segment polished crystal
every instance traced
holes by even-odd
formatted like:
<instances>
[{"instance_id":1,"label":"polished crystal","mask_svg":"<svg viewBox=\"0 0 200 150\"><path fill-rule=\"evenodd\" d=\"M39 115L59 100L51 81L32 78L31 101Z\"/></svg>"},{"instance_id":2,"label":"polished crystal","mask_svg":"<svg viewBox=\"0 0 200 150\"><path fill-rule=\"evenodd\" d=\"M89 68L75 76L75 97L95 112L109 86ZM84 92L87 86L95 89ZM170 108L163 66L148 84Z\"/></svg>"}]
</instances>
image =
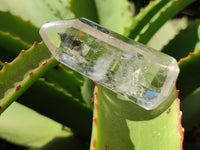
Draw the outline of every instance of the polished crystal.
<instances>
[{"instance_id":1,"label":"polished crystal","mask_svg":"<svg viewBox=\"0 0 200 150\"><path fill-rule=\"evenodd\" d=\"M174 58L143 45L116 33L105 28L84 18L77 18L79 19L66 20L51 22L43 25L40 31L41 36L54 57L60 62L87 77L93 80L111 90L121 95L146 109L154 109L168 97L174 87L179 71L176 60Z\"/></svg>"}]
</instances>

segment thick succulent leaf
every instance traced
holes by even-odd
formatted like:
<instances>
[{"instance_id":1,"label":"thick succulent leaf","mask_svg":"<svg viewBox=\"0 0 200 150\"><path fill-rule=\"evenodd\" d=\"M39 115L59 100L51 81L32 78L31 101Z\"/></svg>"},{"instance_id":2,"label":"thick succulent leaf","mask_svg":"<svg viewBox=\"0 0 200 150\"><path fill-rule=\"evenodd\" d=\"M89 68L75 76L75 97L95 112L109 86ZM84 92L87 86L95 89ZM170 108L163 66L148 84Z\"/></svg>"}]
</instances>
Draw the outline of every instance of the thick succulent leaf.
<instances>
[{"instance_id":1,"label":"thick succulent leaf","mask_svg":"<svg viewBox=\"0 0 200 150\"><path fill-rule=\"evenodd\" d=\"M73 18L74 16L74 15L71 11L71 10L67 8L68 2L67 0L63 1L64 0L55 0L57 1L53 0L44 0L44 1L46 4L57 18L61 19L59 20Z\"/></svg>"},{"instance_id":2,"label":"thick succulent leaf","mask_svg":"<svg viewBox=\"0 0 200 150\"><path fill-rule=\"evenodd\" d=\"M54 139L49 143L43 147L39 149L30 149L33 150L88 150L89 148L89 143L88 143L84 141L83 141L75 136L71 136L69 137L59 137Z\"/></svg>"},{"instance_id":3,"label":"thick succulent leaf","mask_svg":"<svg viewBox=\"0 0 200 150\"><path fill-rule=\"evenodd\" d=\"M32 45L30 45L18 38L13 36L8 32L4 32L0 31L0 43L1 47L0 51L8 51L13 54L17 54L18 53L23 49L27 49ZM8 56L4 55L0 55L0 59L1 59Z\"/></svg>"},{"instance_id":4,"label":"thick succulent leaf","mask_svg":"<svg viewBox=\"0 0 200 150\"><path fill-rule=\"evenodd\" d=\"M87 106L91 108L92 110L93 108L93 97L94 85L93 81L85 77L84 80L83 86L81 88L81 92L83 99Z\"/></svg>"},{"instance_id":5,"label":"thick succulent leaf","mask_svg":"<svg viewBox=\"0 0 200 150\"><path fill-rule=\"evenodd\" d=\"M41 42L41 38L39 34L39 28L38 28L35 26L29 21L25 21L19 16L15 16L13 15L9 12L4 12L0 11L0 16L1 20L0 25L0 31L8 33L10 33L12 36L17 37L28 44L32 45L34 42L35 41Z\"/></svg>"},{"instance_id":6,"label":"thick succulent leaf","mask_svg":"<svg viewBox=\"0 0 200 150\"><path fill-rule=\"evenodd\" d=\"M54 120L62 124L71 128L75 134L76 134L87 139L91 138L90 137L91 132L92 114L92 110L88 108L88 107L81 103L71 95L61 88L59 88L56 86L45 81L46 80L39 79L35 84L28 89L18 100L21 103ZM42 91L41 92L37 89L42 89Z\"/></svg>"},{"instance_id":7,"label":"thick succulent leaf","mask_svg":"<svg viewBox=\"0 0 200 150\"><path fill-rule=\"evenodd\" d=\"M138 34L139 36L139 34L146 24L148 24L153 16L163 7L165 6L168 1L168 0L163 1L161 0L158 0L150 2L148 6L147 7L143 9L143 7L140 12L139 14L138 12L138 15L134 17L130 26L126 28L125 32L127 35L128 37L128 34L130 38L135 39Z\"/></svg>"},{"instance_id":8,"label":"thick succulent leaf","mask_svg":"<svg viewBox=\"0 0 200 150\"><path fill-rule=\"evenodd\" d=\"M16 144L31 147L41 147L45 145L52 140L52 139L60 136L64 137L68 136L69 138L72 134L70 131L64 130L62 125L48 118L43 116L32 110L16 102L15 102L1 115L0 120L0 137Z\"/></svg>"},{"instance_id":9,"label":"thick succulent leaf","mask_svg":"<svg viewBox=\"0 0 200 150\"><path fill-rule=\"evenodd\" d=\"M0 99L0 113L1 113L15 100L29 87L42 75L50 68L56 65L57 63L56 59L51 58L51 54L50 53L44 44L45 43L41 43L39 44L35 43L31 49L27 51L22 51L20 54L13 62L4 64L4 68L0 71L0 94L1 92Z\"/></svg>"},{"instance_id":10,"label":"thick succulent leaf","mask_svg":"<svg viewBox=\"0 0 200 150\"><path fill-rule=\"evenodd\" d=\"M200 86L200 80L199 76L200 72L200 50L196 50L198 51L191 53L186 57L182 59L178 62L180 70L180 73L177 82L177 89L181 90L180 91L180 95L181 99L183 98L192 92L197 88Z\"/></svg>"},{"instance_id":11,"label":"thick succulent leaf","mask_svg":"<svg viewBox=\"0 0 200 150\"><path fill-rule=\"evenodd\" d=\"M80 99L78 100L82 101L81 93L81 89L80 88L83 84L83 80L82 76L81 76L76 72L75 72L61 64L58 65L48 71L48 73L44 76L47 81L53 83L57 86L64 89L68 92L74 97Z\"/></svg>"},{"instance_id":12,"label":"thick succulent leaf","mask_svg":"<svg viewBox=\"0 0 200 150\"><path fill-rule=\"evenodd\" d=\"M96 8L94 0L69 0L69 9L74 13L76 18L80 17L84 17L97 23L98 23L98 17Z\"/></svg>"},{"instance_id":13,"label":"thick succulent leaf","mask_svg":"<svg viewBox=\"0 0 200 150\"><path fill-rule=\"evenodd\" d=\"M156 33L147 44L148 46L160 51L162 50L164 46L166 46L167 43L169 43L169 41L175 37L181 30L185 29L188 25L188 19L185 17L181 18L172 19L166 22ZM169 50L171 50L170 48Z\"/></svg>"},{"instance_id":14,"label":"thick succulent leaf","mask_svg":"<svg viewBox=\"0 0 200 150\"><path fill-rule=\"evenodd\" d=\"M197 89L185 98L184 99L181 104L181 109L183 112L183 117L182 122L183 126L187 132L189 130L193 127L196 126L200 121L200 117L199 119L200 113L200 88L197 88Z\"/></svg>"},{"instance_id":15,"label":"thick succulent leaf","mask_svg":"<svg viewBox=\"0 0 200 150\"><path fill-rule=\"evenodd\" d=\"M6 0L1 0L0 3L0 10L3 11L9 11L13 14L16 15L20 15L23 19L28 20L29 20L35 25L40 26L45 23L51 21L55 20L59 20L62 18L59 17L64 15L63 14L59 14L62 9L63 12L64 7L67 9L64 5L60 4L62 3L62 1L46 0L14 0L10 1ZM65 14L65 18L63 18L61 19L66 19L74 17L73 16L73 14L68 10L65 10L68 12ZM59 16L57 15L58 13L59 15Z\"/></svg>"},{"instance_id":16,"label":"thick succulent leaf","mask_svg":"<svg viewBox=\"0 0 200 150\"><path fill-rule=\"evenodd\" d=\"M116 3L116 0L95 0L96 7L97 9L97 13L99 17L99 23L103 26L109 29L113 29L112 30L121 34L124 33L125 27L130 26L132 17L129 8L128 1L126 0L118 0Z\"/></svg>"},{"instance_id":17,"label":"thick succulent leaf","mask_svg":"<svg viewBox=\"0 0 200 150\"><path fill-rule=\"evenodd\" d=\"M132 29L133 29L130 34L129 37L134 39L142 43L147 43L160 27L167 21L174 16L181 10L188 5L195 1L196 0L178 0L180 1L174 0L164 0L166 1L161 0L158 0L151 2L149 5L138 14L133 21L132 25Z\"/></svg>"},{"instance_id":18,"label":"thick succulent leaf","mask_svg":"<svg viewBox=\"0 0 200 150\"><path fill-rule=\"evenodd\" d=\"M162 51L174 57L178 60L182 58L187 56L189 52L192 52L198 50L196 49L200 49L200 20L196 20L196 21L190 24L186 29L181 31L178 35L165 46Z\"/></svg>"},{"instance_id":19,"label":"thick succulent leaf","mask_svg":"<svg viewBox=\"0 0 200 150\"><path fill-rule=\"evenodd\" d=\"M0 70L1 70L4 64L1 60L0 63Z\"/></svg>"},{"instance_id":20,"label":"thick succulent leaf","mask_svg":"<svg viewBox=\"0 0 200 150\"><path fill-rule=\"evenodd\" d=\"M94 94L95 96L93 126L92 142L90 149L93 150L103 150L101 149L110 150L120 150L124 149L129 150L147 150L174 150L181 149L183 140L183 130L180 122L181 117L181 113L179 108L180 104L179 99L177 99L177 94L175 88L172 92L168 99L157 108L153 110L145 110L132 102L128 100L121 97L107 89L99 85L98 84Z\"/></svg>"}]
</instances>

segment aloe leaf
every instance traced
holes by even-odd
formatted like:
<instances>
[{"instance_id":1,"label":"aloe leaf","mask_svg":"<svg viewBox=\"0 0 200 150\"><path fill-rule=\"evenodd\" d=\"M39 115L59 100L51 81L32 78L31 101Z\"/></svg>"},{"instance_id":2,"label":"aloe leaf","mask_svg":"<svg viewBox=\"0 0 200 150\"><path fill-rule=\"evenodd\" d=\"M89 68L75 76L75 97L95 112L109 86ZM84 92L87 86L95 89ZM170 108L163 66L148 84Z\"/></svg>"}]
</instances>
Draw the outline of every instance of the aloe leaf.
<instances>
[{"instance_id":1,"label":"aloe leaf","mask_svg":"<svg viewBox=\"0 0 200 150\"><path fill-rule=\"evenodd\" d=\"M121 33L121 34L124 33L125 27L130 26L132 17L129 8L128 1L126 0L118 0L116 3L116 0L95 0L96 7L97 9L97 13L99 17L99 23L103 26L107 28L111 29L116 32Z\"/></svg>"},{"instance_id":2,"label":"aloe leaf","mask_svg":"<svg viewBox=\"0 0 200 150\"><path fill-rule=\"evenodd\" d=\"M196 0L167 0L165 1L161 0L157 0L153 2L152 2L144 9L138 14L133 21L132 25L132 29L133 29L130 33L129 37L134 39L142 43L147 43L160 27L168 20L174 16L185 7L195 1Z\"/></svg>"},{"instance_id":3,"label":"aloe leaf","mask_svg":"<svg viewBox=\"0 0 200 150\"><path fill-rule=\"evenodd\" d=\"M147 7L140 9L140 13L134 17L130 26L126 28L126 32L125 32L130 38L135 39L138 34L139 34L146 24L148 24L153 16L169 1L167 0L163 1L161 0L157 0L155 1L151 1L148 5Z\"/></svg>"},{"instance_id":4,"label":"aloe leaf","mask_svg":"<svg viewBox=\"0 0 200 150\"><path fill-rule=\"evenodd\" d=\"M164 46L166 46L169 41L175 37L180 31L184 29L188 26L188 22L189 22L187 18L185 17L181 18L172 19L168 21L158 30L147 44L148 46L160 51L162 50ZM171 50L170 48L169 50Z\"/></svg>"},{"instance_id":5,"label":"aloe leaf","mask_svg":"<svg viewBox=\"0 0 200 150\"><path fill-rule=\"evenodd\" d=\"M59 20L61 19L57 16L56 16L57 10L63 9L61 4L57 4L61 2L59 1L54 2L53 0L30 0L14 0L10 1L6 0L1 0L0 3L0 10L3 11L9 11L13 14L15 15L19 15L25 20L30 20L34 25L39 26L40 26L45 23L54 20ZM65 19L72 18L73 16L73 14L69 11L67 10L68 13L65 14L65 18L62 19ZM55 9L57 8L54 9L54 6L50 5L51 1L55 5L56 2L56 6L55 7L59 5L59 8ZM66 6L65 9L67 9ZM53 6L53 10L52 8Z\"/></svg>"},{"instance_id":6,"label":"aloe leaf","mask_svg":"<svg viewBox=\"0 0 200 150\"><path fill-rule=\"evenodd\" d=\"M180 98L183 98L192 92L197 88L200 86L199 81L200 62L200 50L196 50L198 51L191 53L186 57L180 60L178 63L180 69L180 73L177 82L177 87L180 91Z\"/></svg>"},{"instance_id":7,"label":"aloe leaf","mask_svg":"<svg viewBox=\"0 0 200 150\"><path fill-rule=\"evenodd\" d=\"M165 102L161 104L158 108L150 111L144 109L140 107L128 100L120 98L118 95L103 87L98 84L94 93L95 97L94 109L93 127L93 131L91 145L90 150L103 150L101 149L110 150L119 150L123 149L130 150L147 150L145 149L154 150L160 149L165 150L176 150L182 148L183 136L183 130L181 124L181 113L179 107L181 102L177 98L176 90L173 90L171 94Z\"/></svg>"},{"instance_id":8,"label":"aloe leaf","mask_svg":"<svg viewBox=\"0 0 200 150\"><path fill-rule=\"evenodd\" d=\"M197 89L185 98L184 99L181 104L181 110L182 110L184 115L183 116L182 122L183 126L187 132L189 130L193 127L196 126L200 122L200 118L198 117L200 114L200 88L197 88Z\"/></svg>"},{"instance_id":9,"label":"aloe leaf","mask_svg":"<svg viewBox=\"0 0 200 150\"><path fill-rule=\"evenodd\" d=\"M52 83L59 87L64 89L68 92L74 97L80 99L78 100L82 100L81 94L81 90L80 87L82 86L83 82L83 80L81 76L79 77L78 73L75 72L70 69L69 69L61 64L58 65L48 71L48 73L44 76L47 81Z\"/></svg>"},{"instance_id":10,"label":"aloe leaf","mask_svg":"<svg viewBox=\"0 0 200 150\"><path fill-rule=\"evenodd\" d=\"M60 137L56 138L46 145L40 149L30 149L33 150L88 150L89 148L89 144L84 141L81 140L74 136L70 136L68 137Z\"/></svg>"},{"instance_id":11,"label":"aloe leaf","mask_svg":"<svg viewBox=\"0 0 200 150\"><path fill-rule=\"evenodd\" d=\"M41 43L39 44L35 43L31 49L27 51L22 51L20 54L13 62L4 64L4 68L1 70L0 75L0 94L1 92L0 99L0 113L1 113L15 100L29 87L42 75L50 68L56 65L57 63L56 59L51 58L51 54L50 53L44 44L45 43Z\"/></svg>"},{"instance_id":12,"label":"aloe leaf","mask_svg":"<svg viewBox=\"0 0 200 150\"><path fill-rule=\"evenodd\" d=\"M2 61L0 61L0 71L2 69L3 65L4 65Z\"/></svg>"},{"instance_id":13,"label":"aloe leaf","mask_svg":"<svg viewBox=\"0 0 200 150\"><path fill-rule=\"evenodd\" d=\"M67 5L66 3L67 1L65 2L60 0L54 1L56 0L44 0L44 1L46 4L57 18L62 19L66 19L73 18L74 16L74 15L71 11L71 10L67 8L68 3Z\"/></svg>"},{"instance_id":14,"label":"aloe leaf","mask_svg":"<svg viewBox=\"0 0 200 150\"><path fill-rule=\"evenodd\" d=\"M61 88L57 87L53 84L49 83L42 79L39 79L35 84L28 89L18 100L21 103L54 120L62 124L71 128L75 134L87 139L89 139L91 133L92 111L91 109L90 109L85 105L81 103L71 95ZM42 89L42 91L41 92L37 89Z\"/></svg>"},{"instance_id":15,"label":"aloe leaf","mask_svg":"<svg viewBox=\"0 0 200 150\"><path fill-rule=\"evenodd\" d=\"M70 10L74 13L76 18L80 17L84 17L88 19L98 23L98 17L96 8L94 0L69 0L69 6L68 6Z\"/></svg>"},{"instance_id":16,"label":"aloe leaf","mask_svg":"<svg viewBox=\"0 0 200 150\"><path fill-rule=\"evenodd\" d=\"M162 51L174 57L178 60L182 58L187 56L189 52L192 52L198 50L196 49L200 49L200 20L197 20L192 23L185 29L181 31L178 35L165 46Z\"/></svg>"},{"instance_id":17,"label":"aloe leaf","mask_svg":"<svg viewBox=\"0 0 200 150\"><path fill-rule=\"evenodd\" d=\"M39 34L39 28L35 26L29 21L25 21L19 16L15 16L13 15L9 12L4 12L0 11L0 16L1 20L0 25L0 30L3 32L7 32L11 34L12 36L17 37L28 44L32 45L34 42L35 41L41 41L41 38Z\"/></svg>"},{"instance_id":18,"label":"aloe leaf","mask_svg":"<svg viewBox=\"0 0 200 150\"><path fill-rule=\"evenodd\" d=\"M91 108L92 110L93 108L93 104L92 106L93 102L93 97L94 85L93 81L87 78L84 78L84 82L82 87L81 85L81 92L83 99L87 106Z\"/></svg>"},{"instance_id":19,"label":"aloe leaf","mask_svg":"<svg viewBox=\"0 0 200 150\"><path fill-rule=\"evenodd\" d=\"M0 120L0 137L16 144L17 144L30 147L41 147L45 145L49 142L54 138L59 136L64 137L71 136L72 134L70 131L64 130L62 125L48 118L43 116L28 108L16 102L15 102L1 115Z\"/></svg>"},{"instance_id":20,"label":"aloe leaf","mask_svg":"<svg viewBox=\"0 0 200 150\"><path fill-rule=\"evenodd\" d=\"M9 32L4 32L0 31L0 44L2 49L0 51L2 51L6 49L8 51L13 54L16 53L14 54L18 53L23 49L28 49L31 45L28 44L20 39L20 38L12 36ZM6 57L8 56L1 55L0 58L3 59L1 58Z\"/></svg>"}]
</instances>

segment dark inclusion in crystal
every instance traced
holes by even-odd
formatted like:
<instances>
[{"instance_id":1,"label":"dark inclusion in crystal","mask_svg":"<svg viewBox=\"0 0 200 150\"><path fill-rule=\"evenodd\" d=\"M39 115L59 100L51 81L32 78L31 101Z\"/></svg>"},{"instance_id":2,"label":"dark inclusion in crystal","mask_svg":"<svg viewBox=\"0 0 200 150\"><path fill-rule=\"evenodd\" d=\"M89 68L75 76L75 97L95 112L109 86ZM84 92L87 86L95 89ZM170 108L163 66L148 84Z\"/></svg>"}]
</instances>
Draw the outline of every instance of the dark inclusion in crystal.
<instances>
[{"instance_id":1,"label":"dark inclusion in crystal","mask_svg":"<svg viewBox=\"0 0 200 150\"><path fill-rule=\"evenodd\" d=\"M81 47L82 43L79 38L78 38L75 36L65 33L58 33L62 42L61 43L61 47L68 47L69 49L80 50L81 50Z\"/></svg>"}]
</instances>

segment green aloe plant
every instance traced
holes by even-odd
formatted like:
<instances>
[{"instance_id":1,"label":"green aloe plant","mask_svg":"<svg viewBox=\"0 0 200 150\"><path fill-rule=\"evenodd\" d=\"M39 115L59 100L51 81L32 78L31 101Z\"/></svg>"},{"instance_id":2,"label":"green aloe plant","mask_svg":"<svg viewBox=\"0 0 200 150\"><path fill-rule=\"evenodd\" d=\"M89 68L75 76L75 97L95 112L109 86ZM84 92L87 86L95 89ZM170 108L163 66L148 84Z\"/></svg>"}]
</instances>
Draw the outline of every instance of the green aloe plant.
<instances>
[{"instance_id":1,"label":"green aloe plant","mask_svg":"<svg viewBox=\"0 0 200 150\"><path fill-rule=\"evenodd\" d=\"M23 149L28 148L32 150L67 149L84 150L88 149L95 150L178 150L183 148L184 128L187 136L194 127L199 124L200 120L198 116L200 104L199 100L200 96L199 92L200 80L199 76L200 64L200 25L199 19L194 20L185 18L172 18L196 0L156 0L152 1L144 8L140 8L143 1L137 1L129 2L125 0L64 0L0 0L0 65L1 69L0 74L0 138L19 146L16 148ZM145 44L160 50L174 57L179 60L180 74L176 86L168 98L157 108L153 110L145 110L133 103L127 100L121 100L117 94L97 84L57 62L51 55L45 44L41 40L39 33L39 28L46 22L73 18L84 17L100 24L105 27ZM184 144L186 149L199 149L200 145L194 142L190 143L186 140ZM5 141L0 142L0 149L3 144ZM183 113L183 118L181 123L182 111ZM9 149L8 146L1 149Z\"/></svg>"}]
</instances>

